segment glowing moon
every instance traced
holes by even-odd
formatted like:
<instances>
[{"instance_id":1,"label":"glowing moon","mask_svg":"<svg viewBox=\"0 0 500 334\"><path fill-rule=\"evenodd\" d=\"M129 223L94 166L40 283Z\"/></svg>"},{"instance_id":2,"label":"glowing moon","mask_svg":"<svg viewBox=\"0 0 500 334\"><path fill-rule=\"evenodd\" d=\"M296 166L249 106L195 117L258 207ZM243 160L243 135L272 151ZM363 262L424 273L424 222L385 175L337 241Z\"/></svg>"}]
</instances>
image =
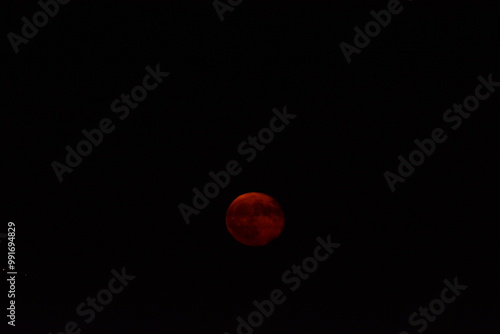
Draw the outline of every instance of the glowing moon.
<instances>
[{"instance_id":1,"label":"glowing moon","mask_svg":"<svg viewBox=\"0 0 500 334\"><path fill-rule=\"evenodd\" d=\"M226 213L226 225L229 232L238 242L248 246L264 246L279 236L284 228L284 213L278 202L273 198L263 193L251 192L238 196L230 205Z\"/></svg>"}]
</instances>

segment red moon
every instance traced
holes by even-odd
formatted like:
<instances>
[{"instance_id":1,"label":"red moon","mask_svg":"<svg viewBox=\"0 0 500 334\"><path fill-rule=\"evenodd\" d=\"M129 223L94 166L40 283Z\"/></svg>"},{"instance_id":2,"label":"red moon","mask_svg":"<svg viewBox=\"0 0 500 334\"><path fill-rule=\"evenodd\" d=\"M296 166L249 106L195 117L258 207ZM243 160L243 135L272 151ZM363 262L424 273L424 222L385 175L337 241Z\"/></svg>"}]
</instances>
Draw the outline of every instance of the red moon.
<instances>
[{"instance_id":1,"label":"red moon","mask_svg":"<svg viewBox=\"0 0 500 334\"><path fill-rule=\"evenodd\" d=\"M229 232L238 242L248 246L264 246L279 236L284 228L284 213L278 202L274 198L262 193L253 192L240 195L231 203L226 213L226 225Z\"/></svg>"}]
</instances>

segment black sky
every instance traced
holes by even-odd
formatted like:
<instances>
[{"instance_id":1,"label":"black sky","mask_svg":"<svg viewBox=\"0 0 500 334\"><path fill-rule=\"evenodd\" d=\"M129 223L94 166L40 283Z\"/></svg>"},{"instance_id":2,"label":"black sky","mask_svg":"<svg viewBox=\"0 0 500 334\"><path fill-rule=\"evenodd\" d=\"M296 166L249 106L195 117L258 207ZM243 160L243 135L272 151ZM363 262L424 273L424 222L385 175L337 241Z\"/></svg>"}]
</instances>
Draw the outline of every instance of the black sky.
<instances>
[{"instance_id":1,"label":"black sky","mask_svg":"<svg viewBox=\"0 0 500 334\"><path fill-rule=\"evenodd\" d=\"M408 316L440 295L445 280L457 279L469 287L426 329L426 333L497 333L499 310L497 172L499 91L493 93L455 132L443 120L444 111L475 92L479 75L499 80L498 13L491 4L468 1L443 3L402 1L404 10L348 64L338 44L353 43L355 25L361 27L371 20L370 11L385 9L388 2L243 2L220 21L210 1L165 2L141 1L70 2L15 55L8 39L4 38L4 136L3 220L0 232L5 233L9 220L16 223L18 262L17 326L13 330L2 315L2 333L59 333L71 319L79 323L83 333L236 333L236 318L255 311L251 301L267 299L272 289L282 289L288 298L254 333L311 333L366 334L416 332L408 323ZM237 195L253 191L269 194L281 203L287 220L282 236L262 249L240 245L227 233L224 218L227 207ZM445 128L448 138L393 194L382 175L388 170L396 173L399 155L408 156L416 147L413 140L426 138L438 127ZM210 180L207 173L220 171L232 159L241 162L242 172L187 225L177 207L181 203L191 205L193 187L201 188ZM81 130L96 128L103 117L111 119L116 127L60 184L50 164L54 161L64 162L66 144L74 147L83 137ZM107 286L112 270L124 268L136 278L88 325L75 312L78 305ZM318 238L330 236L341 245L294 293L281 280L282 273L312 254ZM123 121L109 108L113 101L143 81L147 65L171 74ZM284 109L296 116L251 163L237 152L240 143L269 125L273 108ZM20 33L23 15L30 18L40 7L34 2L5 1L1 7L3 34Z\"/></svg>"}]
</instances>

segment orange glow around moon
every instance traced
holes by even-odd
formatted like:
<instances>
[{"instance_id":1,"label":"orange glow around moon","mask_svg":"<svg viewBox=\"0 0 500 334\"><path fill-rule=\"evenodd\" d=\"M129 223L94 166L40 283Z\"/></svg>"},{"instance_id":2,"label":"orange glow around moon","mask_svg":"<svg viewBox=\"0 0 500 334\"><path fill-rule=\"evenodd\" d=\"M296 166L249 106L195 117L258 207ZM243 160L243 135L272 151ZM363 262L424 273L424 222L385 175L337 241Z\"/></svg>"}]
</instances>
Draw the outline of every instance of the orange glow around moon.
<instances>
[{"instance_id":1,"label":"orange glow around moon","mask_svg":"<svg viewBox=\"0 0 500 334\"><path fill-rule=\"evenodd\" d=\"M238 242L248 246L264 246L279 236L284 228L284 213L278 202L273 198L263 193L251 192L238 196L230 205L226 213L226 225L229 232Z\"/></svg>"}]
</instances>

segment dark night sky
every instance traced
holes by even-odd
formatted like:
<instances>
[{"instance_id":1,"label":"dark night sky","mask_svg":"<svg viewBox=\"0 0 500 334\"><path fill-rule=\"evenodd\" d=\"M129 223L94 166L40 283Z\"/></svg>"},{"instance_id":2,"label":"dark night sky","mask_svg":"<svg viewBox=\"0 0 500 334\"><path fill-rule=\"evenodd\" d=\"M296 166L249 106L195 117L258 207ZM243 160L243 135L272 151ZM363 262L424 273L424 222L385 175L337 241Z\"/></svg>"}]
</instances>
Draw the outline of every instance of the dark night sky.
<instances>
[{"instance_id":1,"label":"dark night sky","mask_svg":"<svg viewBox=\"0 0 500 334\"><path fill-rule=\"evenodd\" d=\"M495 92L454 132L442 119L444 111L475 92L479 74L499 79L498 14L489 4L464 1L440 5L424 1L402 2L404 10L348 64L338 46L343 41L353 45L354 27L371 21L370 11L385 9L388 1L341 2L243 2L220 21L210 1L155 2L147 1L70 2L16 54L5 37L3 114L4 158L2 233L6 232L8 220L15 222L18 269L16 334L59 333L71 319L81 324L81 333L193 333L236 334L237 318L255 311L251 301L267 299L273 289L283 289L287 299L254 333L397 334L404 330L417 333L408 323L408 316L440 295L446 278L469 286L427 329L425 333L486 334L499 333L498 244L497 175L499 91ZM269 194L281 203L287 220L283 235L265 247L255 248L239 244L228 234L224 220L227 207L237 195L253 191ZM427 138L436 126L445 129L449 138L392 194L382 174L388 170L396 172L400 154L406 157L416 147L413 140ZM220 171L230 159L241 162L242 172L187 225L178 210L179 203L191 204L193 187L203 188L210 171ZM110 118L116 127L60 184L50 164L54 161L64 162L66 144L74 147L83 137L81 130L96 128L102 118ZM112 270L123 268L136 278L88 325L75 312L77 305L107 286ZM282 273L312 254L319 236L342 244L294 293L281 280ZM171 74L123 121L110 109L111 102L141 83L149 65ZM269 125L273 108L284 108L296 116L251 163L237 152L240 143ZM1 10L4 36L11 32L20 33L23 15L30 18L39 8L36 2L3 1ZM2 315L1 333L13 330ZM6 256L5 242L1 244L3 260Z\"/></svg>"}]
</instances>

